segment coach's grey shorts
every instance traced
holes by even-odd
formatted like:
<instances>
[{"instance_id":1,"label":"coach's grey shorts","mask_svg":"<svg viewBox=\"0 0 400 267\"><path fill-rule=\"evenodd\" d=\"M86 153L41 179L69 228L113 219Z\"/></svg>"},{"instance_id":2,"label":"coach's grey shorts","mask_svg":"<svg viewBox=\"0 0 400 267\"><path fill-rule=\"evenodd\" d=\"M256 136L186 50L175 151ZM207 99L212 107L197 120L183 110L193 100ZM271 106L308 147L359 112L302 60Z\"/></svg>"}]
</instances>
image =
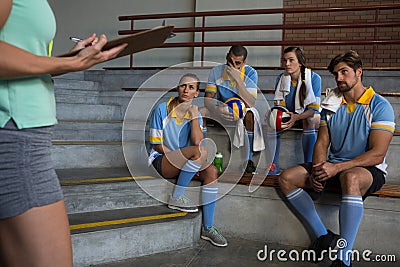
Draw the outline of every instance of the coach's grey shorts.
<instances>
[{"instance_id":1,"label":"coach's grey shorts","mask_svg":"<svg viewBox=\"0 0 400 267\"><path fill-rule=\"evenodd\" d=\"M52 204L64 198L61 189L57 176L53 167L50 150L51 146L52 127L43 127L18 130L14 122L11 119L4 128L0 128L0 219L12 217L21 214L31 208Z\"/></svg>"}]
</instances>

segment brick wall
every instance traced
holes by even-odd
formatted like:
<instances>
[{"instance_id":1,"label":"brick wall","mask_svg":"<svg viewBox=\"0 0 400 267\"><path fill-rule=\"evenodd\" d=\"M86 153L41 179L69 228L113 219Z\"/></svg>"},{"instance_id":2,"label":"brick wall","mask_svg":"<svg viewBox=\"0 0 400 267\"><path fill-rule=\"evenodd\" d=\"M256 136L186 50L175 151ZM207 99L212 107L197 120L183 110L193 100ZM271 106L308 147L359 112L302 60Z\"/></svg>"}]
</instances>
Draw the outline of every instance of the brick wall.
<instances>
[{"instance_id":1,"label":"brick wall","mask_svg":"<svg viewBox=\"0 0 400 267\"><path fill-rule=\"evenodd\" d=\"M336 55L350 49L356 50L363 58L364 67L385 68L389 67L400 68L400 44L357 45L325 45L321 46L307 45L302 45L301 40L372 40L374 36L374 28L343 28L321 29L294 29L285 31L285 41L299 40L298 45L304 48L307 60L307 65L311 67L326 67L329 63L330 59ZM286 14L286 24L315 24L352 23L363 23L375 21L375 10L370 11L344 12L322 12L304 13ZM352 7L383 4L397 4L399 1L380 1L340 0L283 0L283 8L290 8L319 7ZM398 22L398 26L394 27L382 27L378 28L376 33L377 39L400 39L400 9L395 10L380 10L379 15L379 22ZM374 49L376 54L375 65L373 63Z\"/></svg>"}]
</instances>

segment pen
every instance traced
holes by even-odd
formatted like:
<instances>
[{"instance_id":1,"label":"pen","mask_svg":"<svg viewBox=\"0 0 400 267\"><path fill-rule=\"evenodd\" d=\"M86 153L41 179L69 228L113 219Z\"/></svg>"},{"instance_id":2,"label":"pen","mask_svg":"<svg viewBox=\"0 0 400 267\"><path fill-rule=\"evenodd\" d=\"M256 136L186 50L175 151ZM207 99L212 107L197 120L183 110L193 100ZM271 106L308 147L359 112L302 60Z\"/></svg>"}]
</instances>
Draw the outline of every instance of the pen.
<instances>
[{"instance_id":1,"label":"pen","mask_svg":"<svg viewBox=\"0 0 400 267\"><path fill-rule=\"evenodd\" d=\"M69 37L69 39L73 42L77 43L81 41L82 41L82 39L75 37Z\"/></svg>"}]
</instances>

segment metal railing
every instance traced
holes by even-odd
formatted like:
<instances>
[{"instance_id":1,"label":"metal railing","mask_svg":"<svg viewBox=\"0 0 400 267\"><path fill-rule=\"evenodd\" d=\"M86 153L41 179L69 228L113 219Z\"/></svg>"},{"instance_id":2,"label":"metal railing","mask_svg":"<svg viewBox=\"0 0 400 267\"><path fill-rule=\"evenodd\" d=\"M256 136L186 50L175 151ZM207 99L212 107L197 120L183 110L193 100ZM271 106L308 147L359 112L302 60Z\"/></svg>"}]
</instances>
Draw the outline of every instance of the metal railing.
<instances>
[{"instance_id":1,"label":"metal railing","mask_svg":"<svg viewBox=\"0 0 400 267\"><path fill-rule=\"evenodd\" d=\"M281 46L282 55L285 46L296 45L308 46L341 45L373 45L372 53L373 59L373 67L376 66L376 62L377 46L384 44L400 44L400 38L379 38L378 33L378 28L389 27L400 27L400 20L386 21L380 21L379 15L381 10L396 10L400 9L400 4L391 4L389 5L359 6L357 7L332 7L284 8L264 9L242 10L218 11L155 14L143 15L119 16L119 21L130 21L130 29L126 30L119 30L117 34L126 35L136 33L146 29L135 29L135 21L142 20L178 18L201 18L201 26L197 27L183 27L174 29L175 33L191 32L196 33L201 33L200 41L184 42L171 42L165 43L162 47L168 48L173 47L199 47L201 50L200 55L201 61L204 61L205 47L214 47L227 46L227 42L215 41L205 41L205 36L207 32L245 31L278 30L282 30L282 40L278 41L230 41L228 45L240 44L246 46ZM332 40L310 40L306 39L302 40L287 40L286 35L286 30L307 29L339 29L349 28L374 28L373 36L364 40L345 39L347 38ZM338 14L342 12L357 12L359 11L374 11L374 15L373 22L368 22L356 23L352 22L342 23L325 23L309 24L287 23L288 14L305 13L317 13L322 12ZM260 15L263 14L282 14L282 24L264 25L254 25L206 26L206 18L213 17L240 15ZM133 68L133 59L131 55L130 64L130 68Z\"/></svg>"}]
</instances>

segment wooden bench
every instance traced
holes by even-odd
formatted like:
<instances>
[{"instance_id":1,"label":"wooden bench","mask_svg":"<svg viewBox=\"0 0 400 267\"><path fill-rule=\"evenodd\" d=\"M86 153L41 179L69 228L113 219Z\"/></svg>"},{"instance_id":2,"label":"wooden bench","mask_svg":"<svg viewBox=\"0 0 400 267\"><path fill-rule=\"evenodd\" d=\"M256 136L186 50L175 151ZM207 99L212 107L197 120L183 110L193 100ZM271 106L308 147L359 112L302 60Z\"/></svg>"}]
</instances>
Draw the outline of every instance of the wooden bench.
<instances>
[{"instance_id":1,"label":"wooden bench","mask_svg":"<svg viewBox=\"0 0 400 267\"><path fill-rule=\"evenodd\" d=\"M382 188L378 191L372 194L372 195L380 197L400 197L400 185L388 184L384 184ZM278 176L273 176L267 175L262 184L262 186L279 187ZM251 179L252 181L253 175L251 174L245 174L247 173L243 174L238 182L240 184L246 185L250 185ZM237 177L241 174L237 174L231 173L233 174L223 175L225 176L223 180L220 181L227 182L237 182L235 177ZM336 193L340 193L340 191L336 188L327 188L327 191Z\"/></svg>"}]
</instances>

